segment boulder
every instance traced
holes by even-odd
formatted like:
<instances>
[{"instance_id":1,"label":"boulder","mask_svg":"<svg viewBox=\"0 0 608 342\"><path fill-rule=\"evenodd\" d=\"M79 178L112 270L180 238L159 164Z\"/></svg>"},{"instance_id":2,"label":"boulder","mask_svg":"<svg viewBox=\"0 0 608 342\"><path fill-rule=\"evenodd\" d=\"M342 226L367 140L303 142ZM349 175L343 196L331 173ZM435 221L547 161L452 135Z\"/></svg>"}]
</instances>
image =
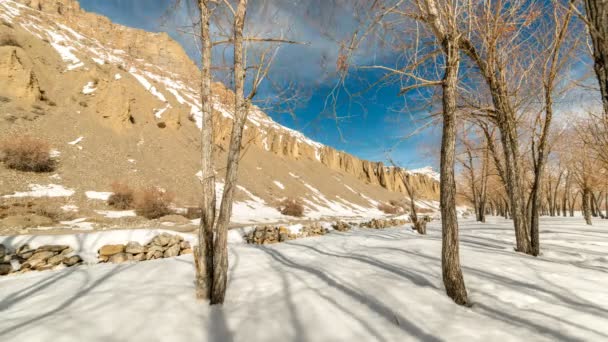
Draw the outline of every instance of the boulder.
<instances>
[{"instance_id":1,"label":"boulder","mask_svg":"<svg viewBox=\"0 0 608 342\"><path fill-rule=\"evenodd\" d=\"M167 233L165 233L163 232L155 237L151 242L151 244L159 246L167 246L172 239L172 235Z\"/></svg>"},{"instance_id":2,"label":"boulder","mask_svg":"<svg viewBox=\"0 0 608 342\"><path fill-rule=\"evenodd\" d=\"M63 262L66 266L70 267L75 265L81 262L82 260L80 256L76 255L69 257L64 259Z\"/></svg>"},{"instance_id":3,"label":"boulder","mask_svg":"<svg viewBox=\"0 0 608 342\"><path fill-rule=\"evenodd\" d=\"M4 259L5 255L6 257L7 252L7 248L2 244L0 244L0 259Z\"/></svg>"},{"instance_id":4,"label":"boulder","mask_svg":"<svg viewBox=\"0 0 608 342\"><path fill-rule=\"evenodd\" d=\"M178 245L183 241L183 237L180 235L172 235L170 240L168 244L170 246L178 244Z\"/></svg>"},{"instance_id":5,"label":"boulder","mask_svg":"<svg viewBox=\"0 0 608 342\"><path fill-rule=\"evenodd\" d=\"M47 251L59 253L68 248L70 247L66 245L45 245L38 248L36 249L39 251Z\"/></svg>"},{"instance_id":6,"label":"boulder","mask_svg":"<svg viewBox=\"0 0 608 342\"><path fill-rule=\"evenodd\" d=\"M104 255L100 255L99 257L99 261L103 263L103 262L107 262L109 258L109 256Z\"/></svg>"},{"instance_id":7,"label":"boulder","mask_svg":"<svg viewBox=\"0 0 608 342\"><path fill-rule=\"evenodd\" d=\"M191 249L191 246L189 242L184 240L180 244L180 248L183 249Z\"/></svg>"},{"instance_id":8,"label":"boulder","mask_svg":"<svg viewBox=\"0 0 608 342\"><path fill-rule=\"evenodd\" d=\"M121 252L120 253L114 254L109 257L108 262L112 263L117 264L132 260L133 258L134 257L130 254Z\"/></svg>"},{"instance_id":9,"label":"boulder","mask_svg":"<svg viewBox=\"0 0 608 342\"><path fill-rule=\"evenodd\" d=\"M180 251L180 255L192 254L193 252L191 248L185 248Z\"/></svg>"},{"instance_id":10,"label":"boulder","mask_svg":"<svg viewBox=\"0 0 608 342\"><path fill-rule=\"evenodd\" d=\"M171 257L178 256L180 252L180 248L179 244L175 244L166 249L163 255L166 258Z\"/></svg>"},{"instance_id":11,"label":"boulder","mask_svg":"<svg viewBox=\"0 0 608 342\"><path fill-rule=\"evenodd\" d=\"M128 253L135 254L139 254L144 253L144 249L145 250L143 246L137 242L129 242L125 247L125 252Z\"/></svg>"},{"instance_id":12,"label":"boulder","mask_svg":"<svg viewBox=\"0 0 608 342\"><path fill-rule=\"evenodd\" d=\"M6 275L12 272L12 267L10 263L0 263L0 275Z\"/></svg>"},{"instance_id":13,"label":"boulder","mask_svg":"<svg viewBox=\"0 0 608 342\"><path fill-rule=\"evenodd\" d=\"M140 253L133 255L133 259L131 260L136 261L141 261L145 260L145 253L141 252L143 253Z\"/></svg>"},{"instance_id":14,"label":"boulder","mask_svg":"<svg viewBox=\"0 0 608 342\"><path fill-rule=\"evenodd\" d=\"M48 258L47 263L50 265L57 265L61 263L62 263L65 258L65 256L61 254L59 254Z\"/></svg>"},{"instance_id":15,"label":"boulder","mask_svg":"<svg viewBox=\"0 0 608 342\"><path fill-rule=\"evenodd\" d=\"M62 250L60 254L66 256L74 252L74 249L70 247L65 248L67 249Z\"/></svg>"},{"instance_id":16,"label":"boulder","mask_svg":"<svg viewBox=\"0 0 608 342\"><path fill-rule=\"evenodd\" d=\"M111 256L119 253L123 253L125 248L125 246L121 244L117 244L115 245L105 245L100 248L99 253L100 255Z\"/></svg>"},{"instance_id":17,"label":"boulder","mask_svg":"<svg viewBox=\"0 0 608 342\"><path fill-rule=\"evenodd\" d=\"M28 259L37 251L32 249L30 250L24 250L16 254L16 256L24 260Z\"/></svg>"},{"instance_id":18,"label":"boulder","mask_svg":"<svg viewBox=\"0 0 608 342\"><path fill-rule=\"evenodd\" d=\"M29 259L28 257L27 261L30 262L34 260L42 260L44 261L51 257L55 255L57 253L50 251L42 251L34 253Z\"/></svg>"},{"instance_id":19,"label":"boulder","mask_svg":"<svg viewBox=\"0 0 608 342\"><path fill-rule=\"evenodd\" d=\"M155 245L151 245L146 248L146 252L151 252L153 253L157 251L164 252L164 251L163 247Z\"/></svg>"}]
</instances>

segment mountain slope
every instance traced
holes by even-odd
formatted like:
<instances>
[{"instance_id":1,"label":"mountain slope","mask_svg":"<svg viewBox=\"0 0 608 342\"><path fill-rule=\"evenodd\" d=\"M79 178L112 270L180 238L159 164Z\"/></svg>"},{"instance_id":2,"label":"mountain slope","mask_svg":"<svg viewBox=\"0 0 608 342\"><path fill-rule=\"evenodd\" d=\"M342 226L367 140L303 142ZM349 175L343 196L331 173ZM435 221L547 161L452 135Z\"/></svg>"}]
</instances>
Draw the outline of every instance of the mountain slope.
<instances>
[{"instance_id":1,"label":"mountain slope","mask_svg":"<svg viewBox=\"0 0 608 342\"><path fill-rule=\"evenodd\" d=\"M30 174L0 168L0 195L24 190L31 184L59 184L76 192L72 200L85 206L85 191L108 191L112 181L127 182L135 186L156 185L175 193L178 205L196 205L200 188L196 175L199 169L200 99L198 91L197 68L180 46L164 33L151 33L114 24L104 17L81 10L77 2L72 0L0 1L0 75L4 81L0 86L0 132L4 138L26 134L42 137L52 143L59 167L54 174ZM378 203L403 198L402 170L363 160L313 141L298 132L277 124L258 108L252 108L244 135L245 147L239 177L240 190L237 198L244 212L273 208L280 199L287 197L303 198L309 217L362 215L374 212ZM224 148L228 143L232 120L232 92L217 82L214 86L215 133L218 164L225 160ZM436 199L438 191L438 182L425 174L405 173L423 198ZM217 175L223 176L221 164Z\"/></svg>"}]
</instances>

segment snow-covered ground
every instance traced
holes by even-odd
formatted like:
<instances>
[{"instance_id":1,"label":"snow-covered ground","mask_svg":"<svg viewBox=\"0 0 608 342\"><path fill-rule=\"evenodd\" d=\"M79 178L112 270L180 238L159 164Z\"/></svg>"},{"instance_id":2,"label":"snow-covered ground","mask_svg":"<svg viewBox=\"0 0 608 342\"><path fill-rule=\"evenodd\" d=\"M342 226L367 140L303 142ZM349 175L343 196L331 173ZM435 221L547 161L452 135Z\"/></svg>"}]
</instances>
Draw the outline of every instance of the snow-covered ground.
<instances>
[{"instance_id":1,"label":"snow-covered ground","mask_svg":"<svg viewBox=\"0 0 608 342\"><path fill-rule=\"evenodd\" d=\"M593 341L608 340L608 221L596 220L594 227L585 226L580 218L543 218L541 228L543 256L537 258L514 253L511 223L500 218L490 218L486 224L463 220L461 224L461 251L464 276L473 306L469 308L455 305L445 295L441 280L439 222L430 223L428 236L417 235L406 227L381 230L361 229L267 246L254 246L237 243L230 244L229 285L226 302L221 309L194 300L192 256L118 265L105 264L80 266L57 271L36 272L0 278L0 341L96 341L117 340L140 341L432 341L555 341L560 340Z\"/></svg>"}]
</instances>

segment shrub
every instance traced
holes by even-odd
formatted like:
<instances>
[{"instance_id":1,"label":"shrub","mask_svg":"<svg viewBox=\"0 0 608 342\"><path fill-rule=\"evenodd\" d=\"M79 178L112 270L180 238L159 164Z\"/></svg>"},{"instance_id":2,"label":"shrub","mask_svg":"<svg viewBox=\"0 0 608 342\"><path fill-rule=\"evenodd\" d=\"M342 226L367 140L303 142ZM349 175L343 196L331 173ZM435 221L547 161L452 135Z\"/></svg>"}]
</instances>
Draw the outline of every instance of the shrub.
<instances>
[{"instance_id":1,"label":"shrub","mask_svg":"<svg viewBox=\"0 0 608 342\"><path fill-rule=\"evenodd\" d=\"M134 199L135 199L134 192L128 185L117 182L112 183L112 193L108 199L106 203L110 206L120 210L130 209L133 207Z\"/></svg>"},{"instance_id":2,"label":"shrub","mask_svg":"<svg viewBox=\"0 0 608 342\"><path fill-rule=\"evenodd\" d=\"M49 172L55 170L55 162L51 157L49 144L39 139L24 136L6 140L0 147L0 158L8 168L24 171L43 172Z\"/></svg>"},{"instance_id":3,"label":"shrub","mask_svg":"<svg viewBox=\"0 0 608 342\"><path fill-rule=\"evenodd\" d=\"M285 215L297 217L302 217L304 213L304 208L302 204L299 200L290 198L288 198L284 200L280 203L279 210L283 215Z\"/></svg>"},{"instance_id":4,"label":"shrub","mask_svg":"<svg viewBox=\"0 0 608 342\"><path fill-rule=\"evenodd\" d=\"M172 194L166 192L156 187L150 187L140 191L136 197L135 206L137 215L151 219L155 219L167 215L174 213L169 206L173 198Z\"/></svg>"},{"instance_id":5,"label":"shrub","mask_svg":"<svg viewBox=\"0 0 608 342\"><path fill-rule=\"evenodd\" d=\"M384 203L380 203L377 208L386 214L396 214L399 212L399 208L396 207L389 204Z\"/></svg>"}]
</instances>

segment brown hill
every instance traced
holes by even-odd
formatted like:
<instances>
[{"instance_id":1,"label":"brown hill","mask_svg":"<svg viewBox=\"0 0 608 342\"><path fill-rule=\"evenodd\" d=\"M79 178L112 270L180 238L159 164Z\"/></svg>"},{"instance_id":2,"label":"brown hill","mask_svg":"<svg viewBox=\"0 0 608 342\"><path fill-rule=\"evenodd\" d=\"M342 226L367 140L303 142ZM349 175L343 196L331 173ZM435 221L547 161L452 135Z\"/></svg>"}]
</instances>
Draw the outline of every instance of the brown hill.
<instances>
[{"instance_id":1,"label":"brown hill","mask_svg":"<svg viewBox=\"0 0 608 342\"><path fill-rule=\"evenodd\" d=\"M76 192L69 200L83 206L90 205L84 194L88 191L109 191L112 181L122 181L136 186L155 185L174 192L178 206L196 205L200 188L196 175L199 169L200 100L197 83L198 69L181 47L165 33L151 33L114 24L107 18L81 10L77 2L72 0L0 1L0 135L5 139L25 135L39 137L51 143L57 160L57 170L51 173L28 173L0 168L0 196L26 190L33 184L57 184ZM307 216L342 216L351 213L359 215L374 210L380 202L403 198L405 189L401 179L404 172L424 199L437 199L438 182L425 174L412 174L374 162L362 160L311 140L299 133L276 123L257 107L250 114L244 138L245 146L239 177L240 191L237 198L243 205L245 216L248 208L258 213L263 208L274 208L280 199L291 197L304 199ZM223 149L227 144L231 127L231 92L218 82L214 87L215 131L219 162L225 160ZM223 176L223 169L217 169L218 175Z\"/></svg>"}]
</instances>

